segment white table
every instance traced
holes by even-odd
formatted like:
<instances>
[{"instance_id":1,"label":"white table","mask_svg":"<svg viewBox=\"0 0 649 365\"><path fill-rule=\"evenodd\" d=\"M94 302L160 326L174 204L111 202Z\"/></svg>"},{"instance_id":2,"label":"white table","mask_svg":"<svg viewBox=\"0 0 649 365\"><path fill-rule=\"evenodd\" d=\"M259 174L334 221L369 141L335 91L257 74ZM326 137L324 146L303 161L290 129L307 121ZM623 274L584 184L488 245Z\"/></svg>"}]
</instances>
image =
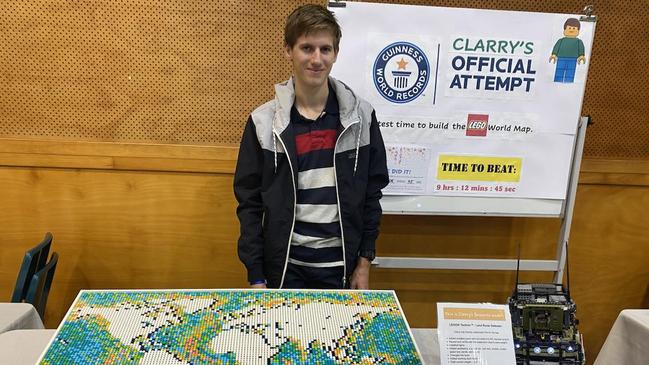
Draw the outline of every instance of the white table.
<instances>
[{"instance_id":1,"label":"white table","mask_svg":"<svg viewBox=\"0 0 649 365\"><path fill-rule=\"evenodd\" d=\"M33 365L38 359L47 346L49 342L56 332L56 330L16 330L0 334L0 364L25 365ZM435 329L413 329L413 335L423 359L424 365L440 365L437 332Z\"/></svg>"},{"instance_id":2,"label":"white table","mask_svg":"<svg viewBox=\"0 0 649 365\"><path fill-rule=\"evenodd\" d=\"M436 329L413 328L412 331L414 338L421 355L423 363L426 365L440 365L440 360L439 347L437 331Z\"/></svg>"},{"instance_id":3,"label":"white table","mask_svg":"<svg viewBox=\"0 0 649 365\"><path fill-rule=\"evenodd\" d=\"M619 315L607 337L607 338L596 359L594 365L645 365L649 363L649 310L623 310Z\"/></svg>"},{"instance_id":4,"label":"white table","mask_svg":"<svg viewBox=\"0 0 649 365\"><path fill-rule=\"evenodd\" d=\"M33 330L14 330L0 334L0 364L25 365L34 365L47 346L49 342L56 332L56 330Z\"/></svg>"},{"instance_id":5,"label":"white table","mask_svg":"<svg viewBox=\"0 0 649 365\"><path fill-rule=\"evenodd\" d=\"M28 303L0 303L0 333L18 329L43 329L44 327L40 317L34 306Z\"/></svg>"}]
</instances>

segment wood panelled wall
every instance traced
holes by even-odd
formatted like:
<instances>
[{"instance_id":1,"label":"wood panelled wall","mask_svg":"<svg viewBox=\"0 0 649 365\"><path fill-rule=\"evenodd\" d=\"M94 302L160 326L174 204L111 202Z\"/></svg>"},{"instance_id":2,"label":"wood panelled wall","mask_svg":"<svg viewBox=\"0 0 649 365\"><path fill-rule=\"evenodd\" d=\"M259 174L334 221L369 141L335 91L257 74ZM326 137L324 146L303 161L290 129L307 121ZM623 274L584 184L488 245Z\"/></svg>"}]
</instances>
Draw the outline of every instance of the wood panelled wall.
<instances>
[{"instance_id":1,"label":"wood panelled wall","mask_svg":"<svg viewBox=\"0 0 649 365\"><path fill-rule=\"evenodd\" d=\"M232 184L237 151L236 147L208 147L67 142L37 142L25 140L0 140L0 299L10 297L24 251L39 241L47 230L54 234L53 250L61 255L46 313L46 327L56 327L80 289L127 288L221 288L246 287L245 272L236 255L238 230ZM582 167L571 237L571 281L590 361L594 359L619 311L623 308L649 307L649 240L645 232L649 224L649 161L585 160ZM378 246L379 255L514 258L517 244L522 242L522 258L553 258L560 224L556 219L523 218L406 216L384 216ZM515 279L514 272L401 270L373 269L370 287L377 289L395 289L412 327L435 327L435 302L454 301L503 303L511 292ZM520 278L525 281L550 281L550 273L526 273Z\"/></svg>"},{"instance_id":2,"label":"wood panelled wall","mask_svg":"<svg viewBox=\"0 0 649 365\"><path fill-rule=\"evenodd\" d=\"M311 0L254 1L140 0L2 0L0 7L0 137L62 140L209 145L238 142L243 125L250 111L273 96L272 85L289 77L290 69L282 50L284 20L292 9ZM587 2L579 0L370 0L403 4L573 14L581 12L585 4L593 4L599 19L591 57L588 61L589 73L582 114L592 116L594 121L585 146L585 156L592 158L649 159L649 73L644 72L649 56L649 13L646 0L618 1L594 0Z\"/></svg>"}]
</instances>

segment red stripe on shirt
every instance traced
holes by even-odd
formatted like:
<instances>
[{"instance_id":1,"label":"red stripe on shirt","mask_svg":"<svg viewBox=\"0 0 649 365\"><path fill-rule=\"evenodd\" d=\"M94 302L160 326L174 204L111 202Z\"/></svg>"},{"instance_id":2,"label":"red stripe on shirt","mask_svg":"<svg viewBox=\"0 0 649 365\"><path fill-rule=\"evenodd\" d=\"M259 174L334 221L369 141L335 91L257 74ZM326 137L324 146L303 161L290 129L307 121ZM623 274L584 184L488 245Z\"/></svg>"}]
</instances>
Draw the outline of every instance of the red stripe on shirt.
<instances>
[{"instance_id":1,"label":"red stripe on shirt","mask_svg":"<svg viewBox=\"0 0 649 365\"><path fill-rule=\"evenodd\" d=\"M296 136L296 145L297 155L301 155L316 150L333 149L335 145L337 133L338 130L333 129L329 130L316 130L311 132Z\"/></svg>"}]
</instances>

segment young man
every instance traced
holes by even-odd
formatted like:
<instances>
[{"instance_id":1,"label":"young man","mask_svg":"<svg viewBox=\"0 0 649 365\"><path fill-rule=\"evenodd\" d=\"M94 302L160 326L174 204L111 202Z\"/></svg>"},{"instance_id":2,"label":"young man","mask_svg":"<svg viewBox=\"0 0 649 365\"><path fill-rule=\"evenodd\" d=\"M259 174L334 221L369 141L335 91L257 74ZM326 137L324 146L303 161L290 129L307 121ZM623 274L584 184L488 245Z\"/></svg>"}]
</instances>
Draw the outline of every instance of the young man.
<instances>
[{"instance_id":1,"label":"young man","mask_svg":"<svg viewBox=\"0 0 649 365\"><path fill-rule=\"evenodd\" d=\"M337 288L368 289L370 263L375 254L375 246L381 214L381 189L388 184L385 150L373 108L344 84L328 76L337 57L341 31L332 13L322 6L306 5L297 9L288 17L285 29L285 54L293 69L293 78L275 86L276 98L253 111L246 124L240 147L234 181L234 191L239 204L237 211L241 227L238 249L239 257L246 267L251 286L261 288Z\"/></svg>"}]
</instances>

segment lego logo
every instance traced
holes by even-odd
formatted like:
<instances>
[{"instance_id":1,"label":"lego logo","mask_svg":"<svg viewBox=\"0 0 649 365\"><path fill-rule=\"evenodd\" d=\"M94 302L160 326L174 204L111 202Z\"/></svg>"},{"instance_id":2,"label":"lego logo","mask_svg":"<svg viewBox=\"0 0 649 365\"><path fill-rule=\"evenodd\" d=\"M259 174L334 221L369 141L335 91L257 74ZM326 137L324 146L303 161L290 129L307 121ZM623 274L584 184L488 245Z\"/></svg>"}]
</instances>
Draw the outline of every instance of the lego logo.
<instances>
[{"instance_id":1,"label":"lego logo","mask_svg":"<svg viewBox=\"0 0 649 365\"><path fill-rule=\"evenodd\" d=\"M479 120L473 120L468 122L468 129L486 129L487 127L487 122Z\"/></svg>"}]
</instances>

